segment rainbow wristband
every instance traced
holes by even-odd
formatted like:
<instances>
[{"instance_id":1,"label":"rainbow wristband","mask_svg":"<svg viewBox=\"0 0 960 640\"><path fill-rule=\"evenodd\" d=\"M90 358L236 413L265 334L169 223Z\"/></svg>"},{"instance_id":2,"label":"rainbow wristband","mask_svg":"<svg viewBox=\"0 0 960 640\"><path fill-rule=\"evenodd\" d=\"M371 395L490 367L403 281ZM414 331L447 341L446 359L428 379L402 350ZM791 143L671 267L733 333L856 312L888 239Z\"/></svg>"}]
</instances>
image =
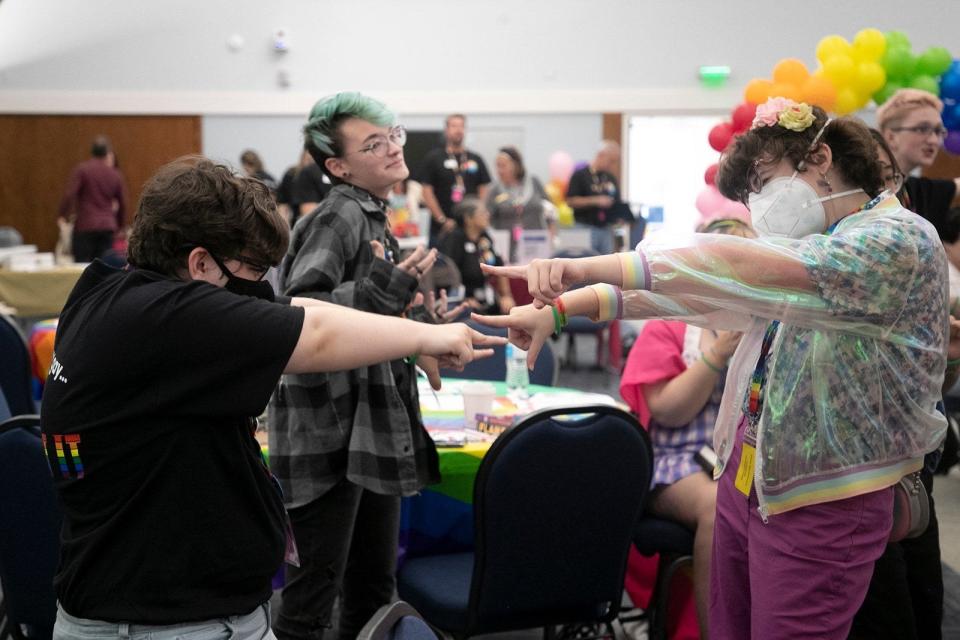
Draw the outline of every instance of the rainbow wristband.
<instances>
[{"instance_id":1,"label":"rainbow wristband","mask_svg":"<svg viewBox=\"0 0 960 640\"><path fill-rule=\"evenodd\" d=\"M615 319L619 319L623 317L623 299L622 290L618 287L607 284L596 284L590 286L598 298L598 310L597 317L592 319L597 322Z\"/></svg>"},{"instance_id":2,"label":"rainbow wristband","mask_svg":"<svg viewBox=\"0 0 960 640\"><path fill-rule=\"evenodd\" d=\"M622 290L649 290L651 285L649 267L645 255L638 250L630 252L623 252L616 254L620 258Z\"/></svg>"}]
</instances>

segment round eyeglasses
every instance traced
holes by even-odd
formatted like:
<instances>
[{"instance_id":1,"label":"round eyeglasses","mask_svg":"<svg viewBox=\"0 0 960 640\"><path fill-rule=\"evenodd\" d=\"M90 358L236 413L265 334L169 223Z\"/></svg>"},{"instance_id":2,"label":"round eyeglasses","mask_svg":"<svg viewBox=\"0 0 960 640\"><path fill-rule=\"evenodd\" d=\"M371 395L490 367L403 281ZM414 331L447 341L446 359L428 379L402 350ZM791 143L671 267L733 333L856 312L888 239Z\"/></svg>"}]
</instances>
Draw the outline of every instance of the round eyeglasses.
<instances>
[{"instance_id":1,"label":"round eyeglasses","mask_svg":"<svg viewBox=\"0 0 960 640\"><path fill-rule=\"evenodd\" d=\"M368 143L353 153L366 153L378 158L383 158L387 155L390 141L400 147L404 146L407 140L407 134L406 129L402 126L398 125L391 128L386 136L378 135L370 139Z\"/></svg>"}]
</instances>

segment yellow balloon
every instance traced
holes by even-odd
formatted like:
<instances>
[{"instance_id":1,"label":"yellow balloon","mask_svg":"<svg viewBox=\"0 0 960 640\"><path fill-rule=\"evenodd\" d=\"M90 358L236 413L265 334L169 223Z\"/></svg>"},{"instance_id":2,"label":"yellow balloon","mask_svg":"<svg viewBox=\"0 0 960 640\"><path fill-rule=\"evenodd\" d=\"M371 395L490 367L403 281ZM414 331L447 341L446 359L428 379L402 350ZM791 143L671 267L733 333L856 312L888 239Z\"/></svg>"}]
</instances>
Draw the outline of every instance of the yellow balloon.
<instances>
[{"instance_id":1,"label":"yellow balloon","mask_svg":"<svg viewBox=\"0 0 960 640\"><path fill-rule=\"evenodd\" d=\"M867 28L860 31L855 35L853 43L854 57L861 61L878 61L883 55L886 49L886 38L882 32L873 28Z\"/></svg>"},{"instance_id":2,"label":"yellow balloon","mask_svg":"<svg viewBox=\"0 0 960 640\"><path fill-rule=\"evenodd\" d=\"M857 68L851 56L847 55L834 55L828 59L824 64L824 73L838 88L849 86L857 75Z\"/></svg>"},{"instance_id":3,"label":"yellow balloon","mask_svg":"<svg viewBox=\"0 0 960 640\"><path fill-rule=\"evenodd\" d=\"M870 96L884 86L886 82L886 73L882 66L876 62L861 62L857 67L857 72L851 86L862 95Z\"/></svg>"},{"instance_id":4,"label":"yellow balloon","mask_svg":"<svg viewBox=\"0 0 960 640\"><path fill-rule=\"evenodd\" d=\"M854 112L860 107L861 101L861 96L853 89L849 87L843 87L837 91L837 96L835 104L835 110L838 115L845 115Z\"/></svg>"},{"instance_id":5,"label":"yellow balloon","mask_svg":"<svg viewBox=\"0 0 960 640\"><path fill-rule=\"evenodd\" d=\"M818 44L816 50L816 57L824 66L829 59L838 55L852 57L853 53L853 48L847 40L841 36L837 35L830 35L821 39Z\"/></svg>"}]
</instances>

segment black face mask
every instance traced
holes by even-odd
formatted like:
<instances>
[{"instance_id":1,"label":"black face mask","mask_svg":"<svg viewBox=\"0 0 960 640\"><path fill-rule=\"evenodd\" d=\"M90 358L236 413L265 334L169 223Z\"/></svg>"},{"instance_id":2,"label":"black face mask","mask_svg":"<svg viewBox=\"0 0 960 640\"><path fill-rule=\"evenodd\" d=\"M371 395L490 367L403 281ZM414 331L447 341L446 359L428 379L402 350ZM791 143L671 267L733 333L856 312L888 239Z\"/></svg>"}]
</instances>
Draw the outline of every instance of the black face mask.
<instances>
[{"instance_id":1,"label":"black face mask","mask_svg":"<svg viewBox=\"0 0 960 640\"><path fill-rule=\"evenodd\" d=\"M236 276L224 265L222 261L211 254L211 256L227 279L224 289L238 295L249 296L273 302L275 301L275 293L271 284L265 280L250 280Z\"/></svg>"}]
</instances>

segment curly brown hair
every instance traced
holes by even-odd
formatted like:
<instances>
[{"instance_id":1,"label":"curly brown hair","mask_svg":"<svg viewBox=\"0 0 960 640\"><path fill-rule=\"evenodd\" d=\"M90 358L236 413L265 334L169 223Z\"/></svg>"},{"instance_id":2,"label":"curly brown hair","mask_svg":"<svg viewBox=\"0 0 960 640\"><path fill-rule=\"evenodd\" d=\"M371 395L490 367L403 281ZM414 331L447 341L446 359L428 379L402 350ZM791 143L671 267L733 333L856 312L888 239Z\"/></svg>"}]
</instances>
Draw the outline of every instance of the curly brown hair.
<instances>
[{"instance_id":1,"label":"curly brown hair","mask_svg":"<svg viewBox=\"0 0 960 640\"><path fill-rule=\"evenodd\" d=\"M874 141L867 126L856 118L844 117L829 121L826 113L819 107L813 106L815 122L803 131L797 132L778 125L756 127L738 137L721 158L716 178L716 186L725 197L746 204L751 191L751 174L758 164L774 165L786 157L798 171L806 171L806 161L817 159L823 145L827 145L833 153L833 164L849 184L861 188L872 198L882 191L883 185L880 166L876 156ZM823 127L827 127L816 142L816 137Z\"/></svg>"},{"instance_id":2,"label":"curly brown hair","mask_svg":"<svg viewBox=\"0 0 960 640\"><path fill-rule=\"evenodd\" d=\"M267 187L258 180L239 176L229 167L199 156L184 156L162 167L145 185L134 220L128 248L130 264L175 277L186 268L186 257L193 248L202 247L218 257L226 259L242 255L266 266L279 264L289 244L289 227L277 210L276 204Z\"/></svg>"}]
</instances>

